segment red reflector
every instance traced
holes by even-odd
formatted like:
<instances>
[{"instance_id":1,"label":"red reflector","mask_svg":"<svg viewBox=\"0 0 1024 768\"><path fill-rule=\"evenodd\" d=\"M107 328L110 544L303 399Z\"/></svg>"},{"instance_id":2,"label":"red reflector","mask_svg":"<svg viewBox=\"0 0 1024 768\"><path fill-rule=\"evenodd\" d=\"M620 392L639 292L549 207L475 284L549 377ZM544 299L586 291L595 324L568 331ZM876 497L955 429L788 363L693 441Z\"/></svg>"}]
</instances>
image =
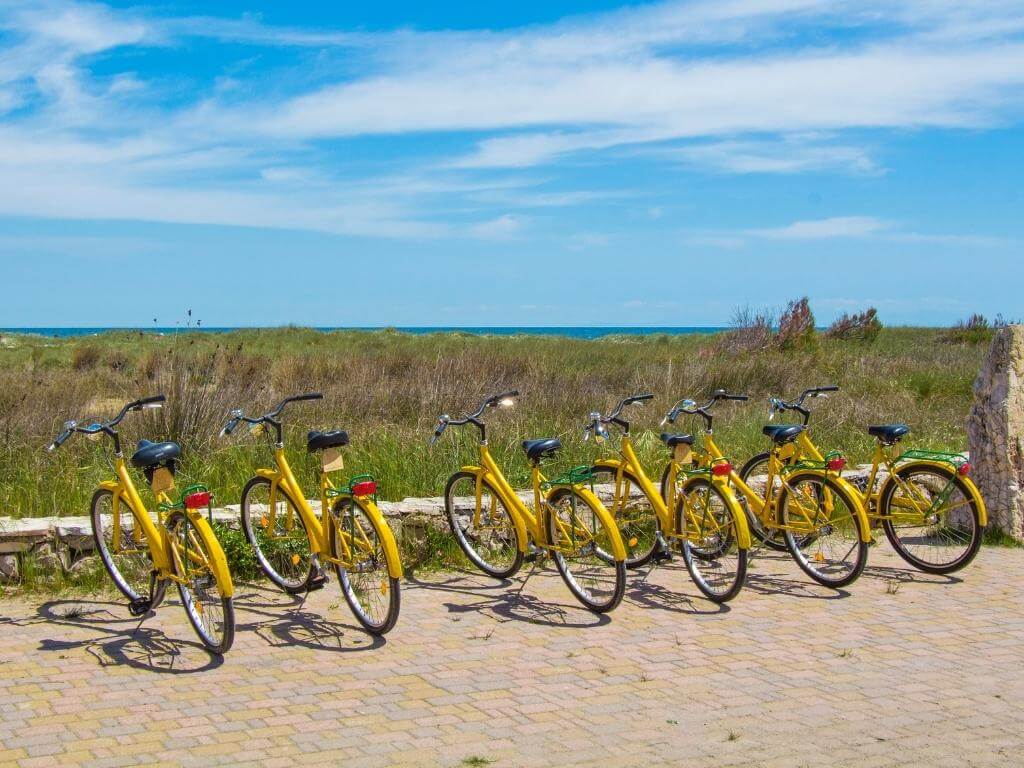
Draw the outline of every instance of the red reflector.
<instances>
[{"instance_id":1,"label":"red reflector","mask_svg":"<svg viewBox=\"0 0 1024 768\"><path fill-rule=\"evenodd\" d=\"M967 476L971 470L971 466L969 462L964 462L958 467L957 471L960 476Z\"/></svg>"},{"instance_id":2,"label":"red reflector","mask_svg":"<svg viewBox=\"0 0 1024 768\"><path fill-rule=\"evenodd\" d=\"M714 476L724 476L728 475L732 472L733 468L730 463L718 463L713 466L711 470Z\"/></svg>"},{"instance_id":3,"label":"red reflector","mask_svg":"<svg viewBox=\"0 0 1024 768\"><path fill-rule=\"evenodd\" d=\"M208 491L203 491L190 494L185 497L185 506L189 509L194 509L203 508L209 506L211 499L211 493Z\"/></svg>"},{"instance_id":4,"label":"red reflector","mask_svg":"<svg viewBox=\"0 0 1024 768\"><path fill-rule=\"evenodd\" d=\"M375 494L377 489L377 485L375 481L363 481L352 486L351 491L353 496L366 496Z\"/></svg>"},{"instance_id":5,"label":"red reflector","mask_svg":"<svg viewBox=\"0 0 1024 768\"><path fill-rule=\"evenodd\" d=\"M827 462L827 466L828 470L833 471L841 471L845 467L846 463L846 459L841 457L837 458L833 458Z\"/></svg>"}]
</instances>

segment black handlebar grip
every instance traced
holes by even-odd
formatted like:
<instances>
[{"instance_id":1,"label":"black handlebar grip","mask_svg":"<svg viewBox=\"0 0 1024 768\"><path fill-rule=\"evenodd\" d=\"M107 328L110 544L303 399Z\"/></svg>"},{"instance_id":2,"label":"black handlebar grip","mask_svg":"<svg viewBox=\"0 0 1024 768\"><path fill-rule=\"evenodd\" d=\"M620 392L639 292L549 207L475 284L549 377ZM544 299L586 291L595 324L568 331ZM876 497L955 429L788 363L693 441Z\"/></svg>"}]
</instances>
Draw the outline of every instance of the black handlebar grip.
<instances>
[{"instance_id":1,"label":"black handlebar grip","mask_svg":"<svg viewBox=\"0 0 1024 768\"><path fill-rule=\"evenodd\" d=\"M510 390L492 396L485 401L489 404L495 404L504 399L509 398L514 398L519 396L518 390Z\"/></svg>"},{"instance_id":2,"label":"black handlebar grip","mask_svg":"<svg viewBox=\"0 0 1024 768\"><path fill-rule=\"evenodd\" d=\"M828 385L830 386L818 387L814 390L817 392L832 392L839 391L840 387L835 385Z\"/></svg>"},{"instance_id":3,"label":"black handlebar grip","mask_svg":"<svg viewBox=\"0 0 1024 768\"><path fill-rule=\"evenodd\" d=\"M650 400L654 398L654 394L650 393L646 393L644 394L636 395L631 397L627 399L627 403L635 403L644 402Z\"/></svg>"},{"instance_id":4,"label":"black handlebar grip","mask_svg":"<svg viewBox=\"0 0 1024 768\"><path fill-rule=\"evenodd\" d=\"M736 401L746 401L750 398L745 395L739 395L727 394L724 399Z\"/></svg>"},{"instance_id":5,"label":"black handlebar grip","mask_svg":"<svg viewBox=\"0 0 1024 768\"><path fill-rule=\"evenodd\" d=\"M162 394L152 396L139 399L132 403L129 407L129 409L140 408L146 405L166 402L166 396Z\"/></svg>"},{"instance_id":6,"label":"black handlebar grip","mask_svg":"<svg viewBox=\"0 0 1024 768\"><path fill-rule=\"evenodd\" d=\"M318 392L311 393L307 393L296 396L289 398L290 401L301 401L318 400L323 398L323 394Z\"/></svg>"}]
</instances>

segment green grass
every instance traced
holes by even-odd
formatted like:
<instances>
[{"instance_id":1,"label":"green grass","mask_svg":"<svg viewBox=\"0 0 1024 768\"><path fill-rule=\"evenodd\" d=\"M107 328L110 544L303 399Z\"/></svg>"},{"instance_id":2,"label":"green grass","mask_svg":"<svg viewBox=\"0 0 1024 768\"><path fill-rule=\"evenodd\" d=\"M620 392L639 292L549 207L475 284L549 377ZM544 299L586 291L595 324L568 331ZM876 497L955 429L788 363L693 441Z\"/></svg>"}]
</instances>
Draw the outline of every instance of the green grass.
<instances>
[{"instance_id":1,"label":"green grass","mask_svg":"<svg viewBox=\"0 0 1024 768\"><path fill-rule=\"evenodd\" d=\"M84 515L97 481L110 475L108 443L76 437L52 455L44 450L67 417L110 416L127 400L163 391L169 399L165 410L130 415L121 426L126 454L138 438L179 440L184 448L180 482L201 481L213 488L219 503L236 503L254 467L270 463L269 447L241 429L227 441L215 437L230 407L261 413L284 396L311 390L324 391L324 401L293 405L284 413L290 457L303 485L313 491L317 458L305 453L304 434L310 428L347 427L353 442L344 450L348 469L375 475L383 499L440 495L451 471L474 458L475 434L452 428L432 452L426 444L438 414L462 415L488 393L515 386L523 393L516 409L488 413L491 449L514 483L526 485L529 471L518 444L525 438L558 435L566 446L552 472L595 458L595 445L581 442L581 428L590 409L609 410L619 398L644 390L657 394L653 403L630 410L638 452L656 476L668 455L657 437L659 420L677 398L700 398L718 386L752 396L748 404L721 404L716 413L716 436L737 464L763 449L767 394L791 398L806 386L837 383L844 389L829 400L816 401L813 423L818 444L843 448L852 461L866 461L873 443L863 430L867 423L901 420L912 425L911 444L924 448L964 450L964 424L971 401L971 384L986 352L985 344L949 342L945 330L885 328L872 344L824 339L802 351L724 354L715 336L608 337L594 341L534 336L413 335L392 331L324 332L288 327L280 330L246 330L223 334L187 333L169 336L114 331L90 338L57 339L6 334L0 347L0 493L6 515ZM674 428L689 431L698 427L690 421Z\"/></svg>"}]
</instances>

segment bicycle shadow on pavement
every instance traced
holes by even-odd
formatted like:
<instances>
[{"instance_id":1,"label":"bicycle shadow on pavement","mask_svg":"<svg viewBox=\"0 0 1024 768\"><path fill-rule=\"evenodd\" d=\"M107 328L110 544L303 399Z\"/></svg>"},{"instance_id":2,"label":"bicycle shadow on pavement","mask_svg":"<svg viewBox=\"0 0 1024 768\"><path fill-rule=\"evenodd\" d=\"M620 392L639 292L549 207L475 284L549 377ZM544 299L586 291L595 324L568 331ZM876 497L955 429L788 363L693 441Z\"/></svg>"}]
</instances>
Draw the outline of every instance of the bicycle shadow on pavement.
<instances>
[{"instance_id":1,"label":"bicycle shadow on pavement","mask_svg":"<svg viewBox=\"0 0 1024 768\"><path fill-rule=\"evenodd\" d=\"M581 606L543 600L523 591L532 573L527 575L517 587L509 588L515 583L510 580L490 580L478 586L473 582L467 584L467 577L479 576L476 572L464 571L465 575L436 582L428 581L409 575L407 582L417 588L478 598L471 602L446 602L442 603L449 613L458 615L472 613L489 614L499 622L516 621L542 626L565 628L581 628L606 625L611 621L609 615L592 613ZM480 595L479 591L503 589L501 593ZM585 621L573 617L584 616Z\"/></svg>"},{"instance_id":2,"label":"bicycle shadow on pavement","mask_svg":"<svg viewBox=\"0 0 1024 768\"><path fill-rule=\"evenodd\" d=\"M889 581L897 581L901 583L910 583L941 586L963 583L963 578L949 574L931 574L913 569L909 566L901 568L868 564L861 575L865 578Z\"/></svg>"},{"instance_id":3,"label":"bicycle shadow on pavement","mask_svg":"<svg viewBox=\"0 0 1024 768\"><path fill-rule=\"evenodd\" d=\"M74 640L47 638L41 639L39 651L60 652L80 649L93 656L101 666L125 666L161 674L190 674L215 669L223 663L223 657L209 652L200 642L169 637L159 629L142 625L156 613L152 611L142 617L125 617L110 610L112 604L98 601L82 600L54 600L39 606L36 620L61 627L88 631L92 636ZM169 600L165 605L170 608L176 605ZM190 631L186 620L183 629Z\"/></svg>"},{"instance_id":4,"label":"bicycle shadow on pavement","mask_svg":"<svg viewBox=\"0 0 1024 768\"><path fill-rule=\"evenodd\" d=\"M271 647L298 646L314 650L346 653L373 650L386 644L385 638L368 633L357 625L333 621L305 607L307 593L292 595L279 590L266 588L255 584L240 584L234 599L236 614L241 620L243 613L255 620L238 621L236 631L252 631ZM339 596L338 609L348 610L348 604Z\"/></svg>"},{"instance_id":5,"label":"bicycle shadow on pavement","mask_svg":"<svg viewBox=\"0 0 1024 768\"><path fill-rule=\"evenodd\" d=\"M643 609L663 610L690 615L715 615L727 613L732 609L726 604L717 604L712 601L700 598L696 601L689 595L650 581L651 577L657 573L671 573L671 578L685 579L685 583L690 583L690 576L685 567L680 568L671 563L663 563L627 570L627 585L624 601Z\"/></svg>"}]
</instances>

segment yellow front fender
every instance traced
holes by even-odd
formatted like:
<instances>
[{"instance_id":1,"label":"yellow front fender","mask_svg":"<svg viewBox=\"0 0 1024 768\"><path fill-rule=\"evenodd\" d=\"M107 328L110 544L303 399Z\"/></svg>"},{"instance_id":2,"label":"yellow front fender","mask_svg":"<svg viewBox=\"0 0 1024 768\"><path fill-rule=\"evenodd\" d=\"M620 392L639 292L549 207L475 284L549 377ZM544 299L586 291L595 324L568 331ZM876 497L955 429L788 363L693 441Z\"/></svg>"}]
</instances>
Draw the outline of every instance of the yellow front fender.
<instances>
[{"instance_id":1,"label":"yellow front fender","mask_svg":"<svg viewBox=\"0 0 1024 768\"><path fill-rule=\"evenodd\" d=\"M120 482L116 480L104 480L99 483L99 488L110 491L116 495L120 492L121 488Z\"/></svg>"},{"instance_id":2,"label":"yellow front fender","mask_svg":"<svg viewBox=\"0 0 1024 768\"><path fill-rule=\"evenodd\" d=\"M603 525L609 533L613 555L616 562L624 562L627 555L619 530L611 514L594 493L585 487L577 485L572 488L595 512ZM555 487L548 491L545 499L550 499L551 495L562 487Z\"/></svg>"},{"instance_id":3,"label":"yellow front fender","mask_svg":"<svg viewBox=\"0 0 1024 768\"><path fill-rule=\"evenodd\" d=\"M526 525L521 512L517 505L522 503L516 496L511 503L507 503L506 507L512 520L516 535L518 550L524 554L528 551L529 537ZM478 479L482 478L490 483L495 492L501 495L498 485L490 482L489 473L486 468L474 465L466 465L461 467L461 471L475 475Z\"/></svg>"},{"instance_id":4,"label":"yellow front fender","mask_svg":"<svg viewBox=\"0 0 1024 768\"><path fill-rule=\"evenodd\" d=\"M206 517L199 510L187 510L189 522L197 531L210 558L210 567L222 597L229 598L233 596L233 582L225 554Z\"/></svg>"},{"instance_id":5,"label":"yellow front fender","mask_svg":"<svg viewBox=\"0 0 1024 768\"><path fill-rule=\"evenodd\" d=\"M987 508L978 488L974 482L967 476L961 476L972 500L976 504L979 515L979 524L983 529L988 523ZM953 471L950 465L944 462L921 460L903 462L896 467L897 472L906 467L924 467L947 472ZM880 489L878 498L881 499L885 494L889 486L896 483L891 474Z\"/></svg>"}]
</instances>

